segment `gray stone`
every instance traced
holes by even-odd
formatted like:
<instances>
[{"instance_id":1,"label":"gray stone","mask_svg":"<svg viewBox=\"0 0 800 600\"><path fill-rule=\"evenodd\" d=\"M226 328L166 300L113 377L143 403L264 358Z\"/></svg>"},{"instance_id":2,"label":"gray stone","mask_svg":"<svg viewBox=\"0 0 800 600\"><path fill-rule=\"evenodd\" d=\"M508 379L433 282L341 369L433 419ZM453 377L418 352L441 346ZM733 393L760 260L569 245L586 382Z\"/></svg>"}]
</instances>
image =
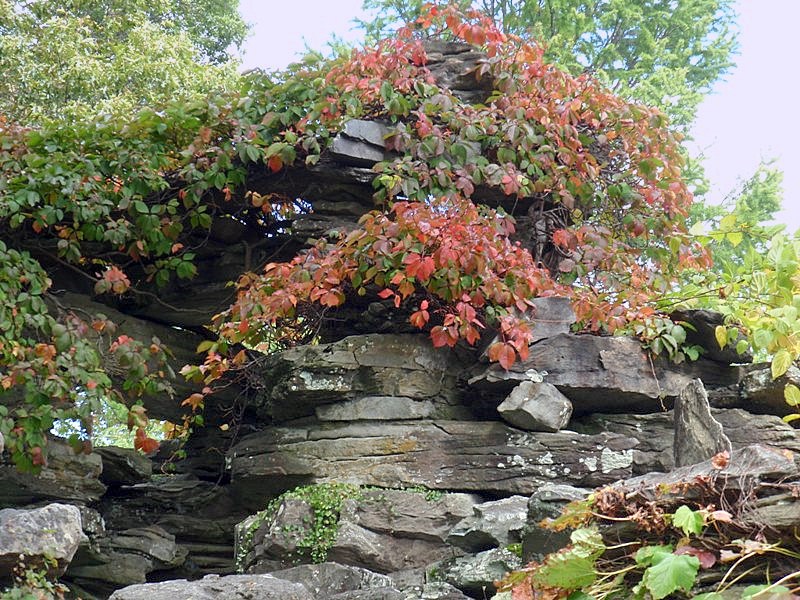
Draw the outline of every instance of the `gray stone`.
<instances>
[{"instance_id":1,"label":"gray stone","mask_svg":"<svg viewBox=\"0 0 800 600\"><path fill-rule=\"evenodd\" d=\"M790 366L786 373L777 379L772 378L770 366L768 363L755 365L747 368L742 376L739 391L740 397L736 405L755 413L765 413L783 416L797 411L785 402L784 391L787 384L793 384L800 387L800 368L794 365Z\"/></svg>"},{"instance_id":2,"label":"gray stone","mask_svg":"<svg viewBox=\"0 0 800 600\"><path fill-rule=\"evenodd\" d=\"M452 351L433 348L427 336L418 334L384 335L369 334L348 337L335 343L303 346L284 351L271 358L261 376L264 382L264 394L253 402L260 416L283 420L314 415L317 406L369 396L394 396L447 404L454 404L457 362Z\"/></svg>"},{"instance_id":3,"label":"gray stone","mask_svg":"<svg viewBox=\"0 0 800 600\"><path fill-rule=\"evenodd\" d=\"M149 573L176 567L182 564L186 557L186 551L178 547L173 536L156 525L119 531L93 541L86 549L82 547L69 567L65 575L68 580L77 580L81 586L93 591L100 592L122 586L145 582Z\"/></svg>"},{"instance_id":4,"label":"gray stone","mask_svg":"<svg viewBox=\"0 0 800 600\"><path fill-rule=\"evenodd\" d=\"M76 552L83 537L81 526L81 515L79 509L75 506L54 503L43 507L29 510L5 509L0 510L0 579L10 578L14 568L22 556L26 565L63 574Z\"/></svg>"},{"instance_id":5,"label":"gray stone","mask_svg":"<svg viewBox=\"0 0 800 600\"><path fill-rule=\"evenodd\" d=\"M444 543L454 525L466 517L473 514L473 507L481 501L477 495L457 493L429 494L411 491L386 489L380 490L365 491L359 500L346 500L341 510L341 519L353 523L377 533L412 539L417 539Z\"/></svg>"},{"instance_id":6,"label":"gray stone","mask_svg":"<svg viewBox=\"0 0 800 600\"><path fill-rule=\"evenodd\" d=\"M633 451L633 473L644 474L654 471L669 471L673 469L674 428L672 411L667 412L641 415L617 414L597 414L583 417L572 422L571 427L577 431L589 434L595 434L601 432L611 432L635 438L640 442ZM800 454L800 432L774 415L755 415L740 409L712 409L712 415L722 426L734 449L741 448L755 444L763 444L781 450L787 450Z\"/></svg>"},{"instance_id":7,"label":"gray stone","mask_svg":"<svg viewBox=\"0 0 800 600\"><path fill-rule=\"evenodd\" d=\"M570 530L555 532L542 525L543 520L557 518L561 513L563 508L570 502L584 499L591 492L588 490L565 485L549 484L542 487L530 496L527 506L527 523L522 533L522 549L523 559L527 561L533 560L540 561L548 554L557 551L567 545L570 541Z\"/></svg>"},{"instance_id":8,"label":"gray stone","mask_svg":"<svg viewBox=\"0 0 800 600\"><path fill-rule=\"evenodd\" d=\"M686 386L675 403L674 418L675 433L674 442L674 458L675 466L680 467L698 463L709 459L721 452L731 452L731 442L725 434L720 423L713 418L704 386L701 380L696 379Z\"/></svg>"},{"instance_id":9,"label":"gray stone","mask_svg":"<svg viewBox=\"0 0 800 600\"><path fill-rule=\"evenodd\" d=\"M539 297L532 300L534 307L532 315L529 319L533 326L532 333L532 343L537 341L560 334L566 334L570 332L570 328L577 321L570 298L552 296L554 297Z\"/></svg>"},{"instance_id":10,"label":"gray stone","mask_svg":"<svg viewBox=\"0 0 800 600\"><path fill-rule=\"evenodd\" d=\"M520 382L540 379L557 387L572 403L575 415L599 412L652 412L669 408L684 387L693 379L699 377L709 389L738 385L739 370L735 367L725 367L715 362L701 359L690 364L674 365L663 359L649 357L638 340L631 338L565 334L560 334L532 344L528 360L515 362L508 371L495 364L474 369L468 382L480 390L498 395L506 394Z\"/></svg>"},{"instance_id":11,"label":"gray stone","mask_svg":"<svg viewBox=\"0 0 800 600\"><path fill-rule=\"evenodd\" d=\"M527 433L493 422L435 421L417 423L353 424L286 428L275 427L244 438L229 452L233 488L240 494L258 495L279 493L298 484L340 481L387 488L422 486L429 489L450 490L455 489L507 494L529 494L545 483L556 481L590 487L609 483L632 474L633 452L638 442L628 437L604 433L588 436L566 431L554 433Z\"/></svg>"},{"instance_id":12,"label":"gray stone","mask_svg":"<svg viewBox=\"0 0 800 600\"><path fill-rule=\"evenodd\" d=\"M447 539L448 542L469 552L477 552L497 547L503 547L521 541L521 532L526 523L528 508L528 498L523 496L512 496L512 497L477 505L473 508L474 514L460 521L453 529Z\"/></svg>"},{"instance_id":13,"label":"gray stone","mask_svg":"<svg viewBox=\"0 0 800 600\"><path fill-rule=\"evenodd\" d=\"M711 460L678 468L668 473L651 473L614 483L615 488L632 491L641 497L666 501L678 498L692 500L676 483L693 482L698 478L724 478L726 490L751 490L757 482L772 481L782 481L791 477L798 477L800 474L792 453L761 445L753 445L733 451L726 466L718 469Z\"/></svg>"},{"instance_id":14,"label":"gray stone","mask_svg":"<svg viewBox=\"0 0 800 600\"><path fill-rule=\"evenodd\" d=\"M345 592L327 597L328 600L405 600L406 596L405 594L393 588L373 588L375 589L358 590Z\"/></svg>"},{"instance_id":15,"label":"gray stone","mask_svg":"<svg viewBox=\"0 0 800 600\"><path fill-rule=\"evenodd\" d=\"M236 600L313 600L314 596L301 585L266 575L231 575L222 577L211 575L197 581L178 580L129 586L113 593L108 600L217 600L221 598Z\"/></svg>"},{"instance_id":16,"label":"gray stone","mask_svg":"<svg viewBox=\"0 0 800 600\"><path fill-rule=\"evenodd\" d=\"M436 406L433 402L403 397L379 396L368 396L358 399L316 407L315 412L318 419L322 421L346 421L422 419L431 417L436 410Z\"/></svg>"},{"instance_id":17,"label":"gray stone","mask_svg":"<svg viewBox=\"0 0 800 600\"><path fill-rule=\"evenodd\" d=\"M272 575L277 578L301 584L316 598L325 598L329 596L365 589L378 591L384 588L391 589L392 582L388 577L370 571L364 568L344 565L333 562L326 562L321 564L303 565L273 572Z\"/></svg>"},{"instance_id":18,"label":"gray stone","mask_svg":"<svg viewBox=\"0 0 800 600\"><path fill-rule=\"evenodd\" d=\"M106 490L106 486L101 483L99 479L102 469L102 460L98 454L76 454L69 445L51 438L48 442L48 463L38 474L22 473L13 465L0 459L0 507L11 507L43 502L62 501L79 504L85 504L98 500Z\"/></svg>"},{"instance_id":19,"label":"gray stone","mask_svg":"<svg viewBox=\"0 0 800 600\"><path fill-rule=\"evenodd\" d=\"M494 582L501 579L510 571L520 568L523 561L515 554L504 549L491 549L474 555L470 555L449 560L434 566L429 572L429 577L444 581L472 597L479 598L488 597L496 592Z\"/></svg>"},{"instance_id":20,"label":"gray stone","mask_svg":"<svg viewBox=\"0 0 800 600\"><path fill-rule=\"evenodd\" d=\"M111 446L95 448L95 452L101 456L103 464L103 469L100 477L101 481L107 485L132 485L148 481L152 475L153 469L152 461L141 453L131 448L123 448Z\"/></svg>"},{"instance_id":21,"label":"gray stone","mask_svg":"<svg viewBox=\"0 0 800 600\"><path fill-rule=\"evenodd\" d=\"M339 563L362 566L376 572L385 573L425 566L453 555L453 549L440 542L380 534L350 522L341 521L335 542L328 552L328 559Z\"/></svg>"},{"instance_id":22,"label":"gray stone","mask_svg":"<svg viewBox=\"0 0 800 600\"><path fill-rule=\"evenodd\" d=\"M503 419L512 425L530 431L542 431L553 432L558 431L566 427L572 414L572 404L556 387L548 383L539 383L531 381L524 381L513 389L509 395L498 407L498 411Z\"/></svg>"},{"instance_id":23,"label":"gray stone","mask_svg":"<svg viewBox=\"0 0 800 600\"><path fill-rule=\"evenodd\" d=\"M373 121L351 119L345 123L341 131L334 137L329 150L330 155L334 160L348 165L364 167L371 167L376 163L391 158L392 154L386 151L385 137L390 135L393 129L384 124Z\"/></svg>"},{"instance_id":24,"label":"gray stone","mask_svg":"<svg viewBox=\"0 0 800 600\"><path fill-rule=\"evenodd\" d=\"M299 548L300 542L310 533L314 518L314 510L307 501L297 498L284 498L280 503L272 515L263 512L253 515L235 526L235 555L241 569L249 573L265 573L289 566L299 561L311 559L305 554L306 550Z\"/></svg>"},{"instance_id":25,"label":"gray stone","mask_svg":"<svg viewBox=\"0 0 800 600\"><path fill-rule=\"evenodd\" d=\"M448 583L444 582L431 582L404 591L404 600L471 600L470 597Z\"/></svg>"}]
</instances>

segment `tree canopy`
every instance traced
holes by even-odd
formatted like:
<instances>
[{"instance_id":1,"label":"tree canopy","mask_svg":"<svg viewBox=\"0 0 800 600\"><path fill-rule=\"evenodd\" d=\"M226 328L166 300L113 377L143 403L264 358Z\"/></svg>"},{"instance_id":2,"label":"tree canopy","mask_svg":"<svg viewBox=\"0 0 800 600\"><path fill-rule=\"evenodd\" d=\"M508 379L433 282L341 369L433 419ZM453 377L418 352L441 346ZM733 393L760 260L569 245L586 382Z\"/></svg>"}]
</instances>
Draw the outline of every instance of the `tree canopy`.
<instances>
[{"instance_id":1,"label":"tree canopy","mask_svg":"<svg viewBox=\"0 0 800 600\"><path fill-rule=\"evenodd\" d=\"M575 74L588 70L620 96L663 109L674 125L684 126L692 121L698 105L714 84L732 65L732 53L736 50L735 17L732 0L604 0L600 1L570 0L462 0L461 7L475 6L498 22L505 32L536 40L546 47L546 59ZM425 1L364 0L364 8L375 11L375 19L361 22L371 38L383 37L403 23L414 21L425 8Z\"/></svg>"},{"instance_id":2,"label":"tree canopy","mask_svg":"<svg viewBox=\"0 0 800 600\"><path fill-rule=\"evenodd\" d=\"M0 114L15 123L37 123L46 118L76 119L104 112L128 114L144 106L160 104L170 99L186 100L231 86L238 75L227 51L243 41L247 29L237 11L238 2L167 0L101 0L53 2L46 0L0 0L0 67L4 74L0 87Z\"/></svg>"}]
</instances>

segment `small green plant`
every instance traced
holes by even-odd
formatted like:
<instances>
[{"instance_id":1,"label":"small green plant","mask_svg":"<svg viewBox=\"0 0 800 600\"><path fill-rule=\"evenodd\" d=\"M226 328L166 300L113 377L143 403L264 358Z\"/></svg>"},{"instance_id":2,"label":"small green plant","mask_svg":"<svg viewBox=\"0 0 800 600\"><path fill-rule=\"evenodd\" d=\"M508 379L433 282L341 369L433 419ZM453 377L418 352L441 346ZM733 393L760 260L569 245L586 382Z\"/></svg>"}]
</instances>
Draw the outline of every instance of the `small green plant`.
<instances>
[{"instance_id":1,"label":"small green plant","mask_svg":"<svg viewBox=\"0 0 800 600\"><path fill-rule=\"evenodd\" d=\"M347 499L361 499L364 489L352 484L333 482L299 487L284 493L270 501L266 509L258 513L246 531L236 556L237 571L243 571L244 561L251 548L256 531L266 523L271 523L283 501L291 498L303 500L310 506L313 512L313 520L305 535L297 541L297 549L314 563L325 562L329 550L335 541L337 536L341 509Z\"/></svg>"},{"instance_id":2,"label":"small green plant","mask_svg":"<svg viewBox=\"0 0 800 600\"><path fill-rule=\"evenodd\" d=\"M63 600L65 594L69 588L59 583L48 579L47 572L47 566L55 566L55 560L46 558L41 568L37 568L26 564L22 555L13 570L13 586L0 590L0 600Z\"/></svg>"},{"instance_id":3,"label":"small green plant","mask_svg":"<svg viewBox=\"0 0 800 600\"><path fill-rule=\"evenodd\" d=\"M564 548L509 574L499 585L499 591L511 591L515 600L549 599L588 600L690 598L705 600L720 600L731 597L728 588L753 572L755 564L767 574L767 583L747 587L741 594L742 600L761 598L791 599L798 589L789 589L800 576L800 549L786 537L778 542L756 541L766 526L747 519L741 507L736 515L716 508L724 502L725 486L698 480L659 488L654 497L608 488L598 490L586 499L569 504L557 519L544 521L542 525L556 531L571 529L571 543ZM701 571L709 571L716 567L721 578L711 592L698 593ZM610 542L618 538L619 526L637 533L624 535L625 543ZM678 503L677 497L692 497L697 508ZM782 578L771 579L775 564ZM719 454L715 459L721 464L727 457ZM751 538L741 538L743 533Z\"/></svg>"}]
</instances>

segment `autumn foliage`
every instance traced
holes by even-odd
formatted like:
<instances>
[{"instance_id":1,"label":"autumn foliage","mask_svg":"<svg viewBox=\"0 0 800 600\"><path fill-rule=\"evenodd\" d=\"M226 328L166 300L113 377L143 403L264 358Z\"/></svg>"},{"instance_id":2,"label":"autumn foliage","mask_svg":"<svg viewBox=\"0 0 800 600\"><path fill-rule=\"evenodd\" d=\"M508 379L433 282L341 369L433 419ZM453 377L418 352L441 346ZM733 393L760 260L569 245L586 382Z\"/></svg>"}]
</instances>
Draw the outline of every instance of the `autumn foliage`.
<instances>
[{"instance_id":1,"label":"autumn foliage","mask_svg":"<svg viewBox=\"0 0 800 600\"><path fill-rule=\"evenodd\" d=\"M296 200L276 194L258 194L247 185L251 177L282 178L287 171L315 166L347 119L376 119L392 127L385 145L392 158L374 165L374 211L364 215L356 229L320 240L290 261L262 265L238 279L236 300L213 324L220 341L204 345L205 362L182 371L205 388L183 404L197 410L222 373L247 363L245 348L266 351L304 340L353 297L381 299L408 313L410 325L428 333L435 346L475 345L483 335L497 336L487 355L506 368L528 353L530 300L550 294L571 297L581 328L606 333L653 316L654 299L671 287L680 268L707 266L709 257L686 233L685 218L693 198L682 181L679 145L658 111L622 101L586 75L573 77L544 62L542 48L504 34L478 14L430 6L419 22L392 39L333 61L308 61L277 76L250 76L239 95L212 97L206 102L143 111L126 123L104 118L69 129L29 130L0 121L0 226L21 250L14 260L63 264L92 282L94 293L139 298L172 281L196 276L195 251L216 217L230 215L258 226L265 237L280 236ZM75 414L76 396L117 394L131 404L160 389L154 381L169 374L156 362L164 357L159 342L110 339L102 352L91 354L92 370L59 371L59 407L28 426L18 411L3 415L2 430L21 456L43 442L20 433ZM2 328L3 387L22 396L21 405L47 406L33 391L60 361L75 361L81 327L92 327L92 318L55 314L37 300L35 337ZM485 54L475 77L493 85L482 103L470 103L435 82L422 37L437 36L478 46ZM106 352L122 352L126 359L118 377L94 377ZM1 282L26 302L31 298L15 274L5 274ZM40 272L36 294L46 296L49 283ZM153 445L137 433L137 446L152 451ZM84 324L59 329L64 321Z\"/></svg>"}]
</instances>

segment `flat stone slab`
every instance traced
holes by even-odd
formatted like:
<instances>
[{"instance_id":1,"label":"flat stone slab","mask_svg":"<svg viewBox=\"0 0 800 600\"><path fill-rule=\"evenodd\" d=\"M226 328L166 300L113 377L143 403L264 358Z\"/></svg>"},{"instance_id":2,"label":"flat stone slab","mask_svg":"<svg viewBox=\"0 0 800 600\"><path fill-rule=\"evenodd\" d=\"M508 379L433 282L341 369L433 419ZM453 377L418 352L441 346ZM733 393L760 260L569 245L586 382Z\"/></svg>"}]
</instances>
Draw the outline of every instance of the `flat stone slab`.
<instances>
[{"instance_id":1,"label":"flat stone slab","mask_svg":"<svg viewBox=\"0 0 800 600\"><path fill-rule=\"evenodd\" d=\"M568 431L553 433L526 433L495 422L433 421L411 424L351 424L288 428L272 428L245 438L230 450L228 457L234 487L247 494L278 493L299 484L338 481L389 488L423 486L430 489L493 492L508 494L530 494L543 484L555 481L590 487L606 484L632 474L633 451L639 442L629 437L613 434L584 435Z\"/></svg>"}]
</instances>

